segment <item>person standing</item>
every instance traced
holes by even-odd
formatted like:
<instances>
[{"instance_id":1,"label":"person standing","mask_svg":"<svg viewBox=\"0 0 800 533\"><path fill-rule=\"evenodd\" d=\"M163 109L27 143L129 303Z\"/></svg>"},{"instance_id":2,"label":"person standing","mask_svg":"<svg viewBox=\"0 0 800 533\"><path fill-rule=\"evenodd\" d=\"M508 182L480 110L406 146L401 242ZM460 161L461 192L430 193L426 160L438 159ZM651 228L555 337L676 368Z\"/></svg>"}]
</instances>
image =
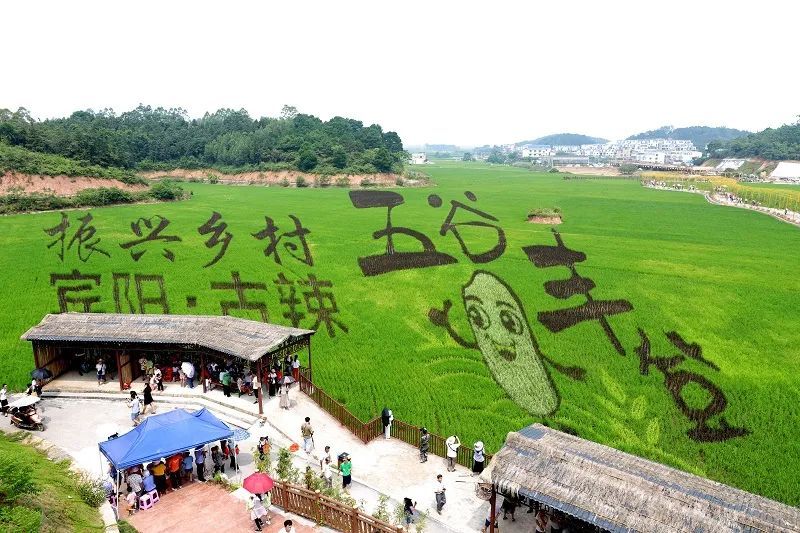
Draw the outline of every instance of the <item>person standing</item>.
<instances>
[{"instance_id":1,"label":"person standing","mask_svg":"<svg viewBox=\"0 0 800 533\"><path fill-rule=\"evenodd\" d=\"M512 523L515 519L515 513L517 506L517 500L512 497L504 496L501 508L503 513L503 520L507 520L507 514L511 514Z\"/></svg>"},{"instance_id":2,"label":"person standing","mask_svg":"<svg viewBox=\"0 0 800 533\"><path fill-rule=\"evenodd\" d=\"M148 407L150 408L150 412L153 413L155 412L155 406L152 394L152 389L149 382L146 383L143 391L144 409L142 410L142 414L146 414L148 411Z\"/></svg>"},{"instance_id":3,"label":"person standing","mask_svg":"<svg viewBox=\"0 0 800 533\"><path fill-rule=\"evenodd\" d=\"M133 426L135 427L139 424L140 420L141 406L140 402L135 391L130 391L130 401L129 403L131 411L130 412L130 416Z\"/></svg>"},{"instance_id":4,"label":"person standing","mask_svg":"<svg viewBox=\"0 0 800 533\"><path fill-rule=\"evenodd\" d=\"M291 368L292 376L297 383L300 379L300 373L299 375L300 367L300 363L298 357L298 355L294 355L294 358L291 363Z\"/></svg>"},{"instance_id":5,"label":"person standing","mask_svg":"<svg viewBox=\"0 0 800 533\"><path fill-rule=\"evenodd\" d=\"M343 462L340 466L340 471L343 477L342 486L345 491L347 491L352 481L351 475L352 469L351 457L348 455L346 455Z\"/></svg>"},{"instance_id":6,"label":"person standing","mask_svg":"<svg viewBox=\"0 0 800 533\"><path fill-rule=\"evenodd\" d=\"M483 471L485 462L485 453L484 446L482 441L477 441L474 446L472 475L480 474Z\"/></svg>"},{"instance_id":7,"label":"person standing","mask_svg":"<svg viewBox=\"0 0 800 533\"><path fill-rule=\"evenodd\" d=\"M195 370L194 365L189 361L187 361L182 364L188 383L189 389L194 388L194 384Z\"/></svg>"},{"instance_id":8,"label":"person standing","mask_svg":"<svg viewBox=\"0 0 800 533\"><path fill-rule=\"evenodd\" d=\"M98 386L105 382L105 365L102 359L98 359L96 366L96 370Z\"/></svg>"},{"instance_id":9,"label":"person standing","mask_svg":"<svg viewBox=\"0 0 800 533\"><path fill-rule=\"evenodd\" d=\"M324 457L322 464L322 477L324 481L327 488L332 490L333 486L333 474L331 465L331 461L330 457Z\"/></svg>"},{"instance_id":10,"label":"person standing","mask_svg":"<svg viewBox=\"0 0 800 533\"><path fill-rule=\"evenodd\" d=\"M195 449L195 461L197 469L197 476L199 481L204 482L206 481L205 476L205 451L203 447L199 447Z\"/></svg>"},{"instance_id":11,"label":"person standing","mask_svg":"<svg viewBox=\"0 0 800 533\"><path fill-rule=\"evenodd\" d=\"M225 469L224 456L220 451L218 446L213 446L211 450L211 456L214 467L214 474L220 473L224 473Z\"/></svg>"},{"instance_id":12,"label":"person standing","mask_svg":"<svg viewBox=\"0 0 800 533\"><path fill-rule=\"evenodd\" d=\"M9 403L7 397L7 384L4 383L0 392L0 410L2 410L3 416L7 416L8 406Z\"/></svg>"},{"instance_id":13,"label":"person standing","mask_svg":"<svg viewBox=\"0 0 800 533\"><path fill-rule=\"evenodd\" d=\"M436 509L437 513L441 515L442 509L446 502L445 492L446 490L443 483L443 477L440 473L436 478L436 482L434 486L435 499L436 503Z\"/></svg>"},{"instance_id":14,"label":"person standing","mask_svg":"<svg viewBox=\"0 0 800 533\"><path fill-rule=\"evenodd\" d=\"M254 404L258 404L261 392L261 383L257 373L253 375L252 384L252 388L255 399Z\"/></svg>"},{"instance_id":15,"label":"person standing","mask_svg":"<svg viewBox=\"0 0 800 533\"><path fill-rule=\"evenodd\" d=\"M182 454L178 453L168 458L167 463L167 467L173 490L177 490L181 488L181 476Z\"/></svg>"},{"instance_id":16,"label":"person standing","mask_svg":"<svg viewBox=\"0 0 800 533\"><path fill-rule=\"evenodd\" d=\"M143 478L137 469L131 473L127 475L127 484L128 486L136 496L138 505L138 499L142 494L143 486Z\"/></svg>"},{"instance_id":17,"label":"person standing","mask_svg":"<svg viewBox=\"0 0 800 533\"><path fill-rule=\"evenodd\" d=\"M381 418L384 432L385 439L390 439L391 425L394 417L393 416L392 410L385 407L382 412Z\"/></svg>"},{"instance_id":18,"label":"person standing","mask_svg":"<svg viewBox=\"0 0 800 533\"><path fill-rule=\"evenodd\" d=\"M457 455L457 451L461 444L459 439L456 435L452 435L446 439L446 452L448 464L448 471L452 472L455 471L455 466Z\"/></svg>"},{"instance_id":19,"label":"person standing","mask_svg":"<svg viewBox=\"0 0 800 533\"><path fill-rule=\"evenodd\" d=\"M313 438L314 432L313 428L310 423L310 417L305 417L305 421L301 426L301 434L303 438L303 445L304 451L309 455L313 449L313 445L314 443Z\"/></svg>"},{"instance_id":20,"label":"person standing","mask_svg":"<svg viewBox=\"0 0 800 533\"><path fill-rule=\"evenodd\" d=\"M166 466L163 459L155 462L152 466L152 470L158 492L162 494L166 493L167 488L166 477Z\"/></svg>"},{"instance_id":21,"label":"person standing","mask_svg":"<svg viewBox=\"0 0 800 533\"><path fill-rule=\"evenodd\" d=\"M262 531L263 522L261 517L265 516L267 512L260 498L256 497L255 495L251 495L249 499L246 503L246 507L250 514L250 518L254 521L256 527L256 531Z\"/></svg>"},{"instance_id":22,"label":"person standing","mask_svg":"<svg viewBox=\"0 0 800 533\"><path fill-rule=\"evenodd\" d=\"M268 393L270 397L274 397L276 395L277 383L277 375L274 368L271 368L269 373L267 377L268 377Z\"/></svg>"},{"instance_id":23,"label":"person standing","mask_svg":"<svg viewBox=\"0 0 800 533\"><path fill-rule=\"evenodd\" d=\"M487 513L487 517L484 522L484 526L481 533L487 533L490 529L492 521L494 522L494 530L497 531L499 530L498 518L500 514L500 510L495 510L494 516L492 516L491 505Z\"/></svg>"},{"instance_id":24,"label":"person standing","mask_svg":"<svg viewBox=\"0 0 800 533\"><path fill-rule=\"evenodd\" d=\"M417 503L406 497L404 501L403 515L405 524L405 530L409 531L411 522L413 522L416 511L416 507Z\"/></svg>"},{"instance_id":25,"label":"person standing","mask_svg":"<svg viewBox=\"0 0 800 533\"><path fill-rule=\"evenodd\" d=\"M154 372L154 376L156 379L156 389L159 391L164 391L163 381L163 377L162 372L160 368L156 368Z\"/></svg>"},{"instance_id":26,"label":"person standing","mask_svg":"<svg viewBox=\"0 0 800 533\"><path fill-rule=\"evenodd\" d=\"M230 391L231 379L231 375L227 370L223 370L220 375L220 380L223 386L223 392L226 397L231 397Z\"/></svg>"},{"instance_id":27,"label":"person standing","mask_svg":"<svg viewBox=\"0 0 800 533\"><path fill-rule=\"evenodd\" d=\"M289 410L289 383L284 383L281 387L279 392L280 396L280 402L279 407L285 409Z\"/></svg>"},{"instance_id":28,"label":"person standing","mask_svg":"<svg viewBox=\"0 0 800 533\"><path fill-rule=\"evenodd\" d=\"M423 426L420 431L420 441L419 448L420 458L420 462L423 463L427 461L427 456L429 449L430 436L427 429Z\"/></svg>"},{"instance_id":29,"label":"person standing","mask_svg":"<svg viewBox=\"0 0 800 533\"><path fill-rule=\"evenodd\" d=\"M181 461L183 473L183 479L187 482L193 482L193 470L194 472L193 463L193 459L190 453L188 452L184 452L182 461Z\"/></svg>"}]
</instances>

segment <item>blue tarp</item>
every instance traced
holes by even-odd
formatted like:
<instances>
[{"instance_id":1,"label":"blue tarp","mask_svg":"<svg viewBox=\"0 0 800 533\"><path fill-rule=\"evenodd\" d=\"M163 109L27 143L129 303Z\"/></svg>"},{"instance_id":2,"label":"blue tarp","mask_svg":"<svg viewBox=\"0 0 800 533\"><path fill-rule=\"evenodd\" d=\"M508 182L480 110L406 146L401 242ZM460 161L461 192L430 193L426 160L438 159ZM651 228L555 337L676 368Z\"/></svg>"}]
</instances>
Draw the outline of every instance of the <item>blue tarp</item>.
<instances>
[{"instance_id":1,"label":"blue tarp","mask_svg":"<svg viewBox=\"0 0 800 533\"><path fill-rule=\"evenodd\" d=\"M197 412L191 413L182 409L178 409L162 414L149 416L138 426L129 432L114 439L99 443L100 452L119 470L183 452L208 443L233 437L233 431L223 422L218 419L207 409L203 408Z\"/></svg>"}]
</instances>

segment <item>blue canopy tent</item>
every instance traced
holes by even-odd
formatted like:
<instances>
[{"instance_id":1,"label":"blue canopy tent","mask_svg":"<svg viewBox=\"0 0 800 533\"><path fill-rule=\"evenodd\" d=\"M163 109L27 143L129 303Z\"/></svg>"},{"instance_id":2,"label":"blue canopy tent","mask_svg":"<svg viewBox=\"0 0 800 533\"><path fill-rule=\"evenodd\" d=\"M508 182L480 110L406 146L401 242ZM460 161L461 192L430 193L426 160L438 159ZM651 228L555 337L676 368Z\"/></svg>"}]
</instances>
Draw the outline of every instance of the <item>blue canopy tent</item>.
<instances>
[{"instance_id":1,"label":"blue canopy tent","mask_svg":"<svg viewBox=\"0 0 800 533\"><path fill-rule=\"evenodd\" d=\"M233 438L234 433L226 424L215 417L213 413L204 408L192 413L179 409L148 417L134 429L116 438L99 443L99 450L119 472L131 466L138 465L189 450L216 441Z\"/></svg>"}]
</instances>

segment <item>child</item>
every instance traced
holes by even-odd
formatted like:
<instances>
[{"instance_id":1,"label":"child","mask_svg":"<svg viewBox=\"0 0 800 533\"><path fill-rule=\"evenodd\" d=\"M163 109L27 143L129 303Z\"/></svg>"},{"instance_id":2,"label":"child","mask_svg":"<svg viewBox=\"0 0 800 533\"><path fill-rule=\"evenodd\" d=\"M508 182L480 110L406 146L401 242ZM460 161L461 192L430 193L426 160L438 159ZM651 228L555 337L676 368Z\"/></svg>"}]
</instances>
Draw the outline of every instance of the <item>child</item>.
<instances>
[{"instance_id":1,"label":"child","mask_svg":"<svg viewBox=\"0 0 800 533\"><path fill-rule=\"evenodd\" d=\"M128 512L129 512L128 516L132 516L136 511L136 504L137 496L132 490L129 485L127 488L127 493L125 499L127 506Z\"/></svg>"},{"instance_id":2,"label":"child","mask_svg":"<svg viewBox=\"0 0 800 533\"><path fill-rule=\"evenodd\" d=\"M7 392L7 385L4 383L0 392L0 410L2 410L3 416L7 416L8 407Z\"/></svg>"}]
</instances>

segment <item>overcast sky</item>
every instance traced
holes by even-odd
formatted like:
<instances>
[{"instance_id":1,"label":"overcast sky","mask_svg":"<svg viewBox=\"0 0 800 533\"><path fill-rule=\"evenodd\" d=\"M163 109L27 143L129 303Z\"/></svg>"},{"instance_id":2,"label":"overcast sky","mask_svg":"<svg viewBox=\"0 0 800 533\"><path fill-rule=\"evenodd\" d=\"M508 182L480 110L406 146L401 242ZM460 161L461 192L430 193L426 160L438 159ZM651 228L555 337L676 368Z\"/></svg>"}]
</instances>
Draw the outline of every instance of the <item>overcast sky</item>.
<instances>
[{"instance_id":1,"label":"overcast sky","mask_svg":"<svg viewBox=\"0 0 800 533\"><path fill-rule=\"evenodd\" d=\"M80 108L128 110L139 104L186 108L192 117L221 107L246 108L252 116L276 116L284 103L325 119L339 114L399 132L405 144L442 143L469 145L515 142L557 132L575 132L615 139L663 125L719 125L754 130L794 121L800 110L798 3L789 0L752 2L692 0L529 2L381 2L230 1L200 2L157 1L45 2L26 0L1 4L3 52L0 70L0 108L27 107L38 118L64 116Z\"/></svg>"}]
</instances>

